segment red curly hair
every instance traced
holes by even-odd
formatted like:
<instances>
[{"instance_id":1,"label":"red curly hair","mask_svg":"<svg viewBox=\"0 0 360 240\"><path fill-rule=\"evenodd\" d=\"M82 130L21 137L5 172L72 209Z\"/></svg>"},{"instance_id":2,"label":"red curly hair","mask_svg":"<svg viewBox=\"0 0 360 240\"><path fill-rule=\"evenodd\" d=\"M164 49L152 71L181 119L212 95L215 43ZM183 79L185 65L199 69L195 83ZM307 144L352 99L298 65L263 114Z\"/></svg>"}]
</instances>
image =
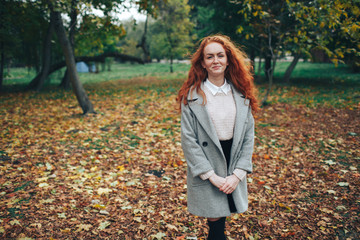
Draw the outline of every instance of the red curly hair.
<instances>
[{"instance_id":1,"label":"red curly hair","mask_svg":"<svg viewBox=\"0 0 360 240\"><path fill-rule=\"evenodd\" d=\"M191 92L196 88L197 93L201 95L204 100L203 104L206 104L206 95L200 87L201 83L207 78L207 71L202 65L204 57L204 48L210 43L215 42L222 45L226 53L228 61L228 65L225 71L225 78L232 83L232 85L248 99L250 100L250 105L253 112L257 112L259 109L258 101L256 95L257 90L253 82L252 67L250 62L248 59L246 54L231 41L229 37L222 35L216 35L203 38L199 47L192 57L191 62L191 67L186 80L179 91L176 100L179 104L181 110L181 103L187 104L187 98L191 88Z\"/></svg>"}]
</instances>

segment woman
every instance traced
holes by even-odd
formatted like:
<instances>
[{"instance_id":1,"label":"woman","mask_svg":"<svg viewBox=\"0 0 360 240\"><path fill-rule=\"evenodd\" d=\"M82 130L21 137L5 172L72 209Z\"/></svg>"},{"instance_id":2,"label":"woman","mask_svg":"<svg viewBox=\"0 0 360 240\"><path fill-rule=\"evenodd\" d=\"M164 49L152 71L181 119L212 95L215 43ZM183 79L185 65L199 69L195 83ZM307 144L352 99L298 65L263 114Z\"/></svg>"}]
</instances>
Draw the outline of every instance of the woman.
<instances>
[{"instance_id":1,"label":"woman","mask_svg":"<svg viewBox=\"0 0 360 240\"><path fill-rule=\"evenodd\" d=\"M258 104L255 94L256 90L251 72L251 66L246 56L228 37L220 35L205 37L192 58L192 65L186 80L178 93L177 99L181 108L181 138L183 151L188 165L187 177L188 211L195 215L207 218L209 227L208 239L214 239L219 240L226 239L224 232L225 228L225 218L233 213L241 213L247 210L248 204L246 174L252 172L252 156L254 141L254 122L252 111L258 111Z\"/></svg>"}]
</instances>

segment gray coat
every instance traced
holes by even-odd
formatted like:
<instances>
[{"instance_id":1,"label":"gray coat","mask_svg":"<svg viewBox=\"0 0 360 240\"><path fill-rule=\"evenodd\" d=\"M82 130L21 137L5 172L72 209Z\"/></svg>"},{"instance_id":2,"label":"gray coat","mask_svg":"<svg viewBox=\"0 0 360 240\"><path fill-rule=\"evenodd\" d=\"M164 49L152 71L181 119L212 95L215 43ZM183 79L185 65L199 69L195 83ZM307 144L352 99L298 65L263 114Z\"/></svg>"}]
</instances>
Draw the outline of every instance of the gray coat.
<instances>
[{"instance_id":1,"label":"gray coat","mask_svg":"<svg viewBox=\"0 0 360 240\"><path fill-rule=\"evenodd\" d=\"M217 175L224 177L232 175L234 169L239 168L251 173L252 171L252 157L254 142L254 121L249 104L249 99L245 99L245 97L232 86L233 94L236 106L236 117L229 170L227 170L227 164L214 126L203 103L203 98L194 90L188 97L188 104L181 107L181 141L183 150L187 164L187 197L188 211L193 214L198 216L215 218L231 215L226 194L211 184L209 180L203 180L198 176L213 169ZM246 179L241 181L235 190L232 194L238 213L245 212L248 206L247 184ZM203 83L201 87L203 90Z\"/></svg>"}]
</instances>

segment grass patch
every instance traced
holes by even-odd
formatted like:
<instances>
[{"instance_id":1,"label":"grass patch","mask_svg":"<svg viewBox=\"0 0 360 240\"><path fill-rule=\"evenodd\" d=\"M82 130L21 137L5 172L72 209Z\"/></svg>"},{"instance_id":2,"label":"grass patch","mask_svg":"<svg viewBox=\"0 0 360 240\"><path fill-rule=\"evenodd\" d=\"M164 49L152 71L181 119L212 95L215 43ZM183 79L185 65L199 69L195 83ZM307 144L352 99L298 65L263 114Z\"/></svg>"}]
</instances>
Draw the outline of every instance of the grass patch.
<instances>
[{"instance_id":1,"label":"grass patch","mask_svg":"<svg viewBox=\"0 0 360 240\"><path fill-rule=\"evenodd\" d=\"M270 104L278 102L297 104L302 104L310 107L325 106L331 106L339 108L349 107L350 109L358 104L360 97L360 73L353 73L349 67L345 65L336 66L331 64L300 62L296 67L292 75L291 85L287 85L282 82L282 77L287 67L291 63L287 62L278 62L276 67L275 76L275 83L269 100ZM105 71L98 73L79 73L80 78L91 97L95 95L100 95L104 97L113 95L120 91L135 91L143 92L152 91L167 96L176 94L182 83L186 78L190 65L186 64L174 64L174 73L169 73L169 64L157 63L146 64L146 65L125 63L123 64L116 63L112 65L112 71ZM29 71L24 68L16 68L11 70L11 77L4 79L4 87L5 91L12 91L13 88L24 89L35 75L35 71ZM53 92L52 98L56 99L60 99L72 94L72 92L60 90L57 86L60 82L63 75L63 69L50 75L47 85L44 87L45 91ZM264 76L262 73L258 82L260 99L264 96L267 84L264 80ZM42 95L37 94L32 96L38 98Z\"/></svg>"},{"instance_id":2,"label":"grass patch","mask_svg":"<svg viewBox=\"0 0 360 240\"><path fill-rule=\"evenodd\" d=\"M173 65L174 69L174 73L170 73L169 64L157 63L152 63L143 65L141 64L134 64L126 63L124 64L116 63L111 65L111 71L101 71L98 73L79 73L79 77L82 83L86 84L90 84L94 83L107 81L111 80L128 79L142 77L154 77L162 79L170 79L185 78L190 67L188 64L183 64L179 63ZM32 79L37 75L34 69L20 68L12 68L10 74L7 74L4 79L3 86L12 85L19 85L26 84L30 83ZM64 74L65 68L55 72L49 76L47 81L47 85L52 84L57 85L61 83L61 80Z\"/></svg>"},{"instance_id":3,"label":"grass patch","mask_svg":"<svg viewBox=\"0 0 360 240\"><path fill-rule=\"evenodd\" d=\"M344 64L340 64L336 66L330 63L319 63L303 62L299 62L296 66L292 73L290 81L293 83L311 85L320 85L329 84L333 85L342 84L350 86L355 84L356 85L360 85L360 73L353 73L350 67ZM287 68L290 64L290 62L278 62L275 67L274 78L275 82L281 83L284 74ZM260 75L263 81L264 77L264 72L262 71ZM264 68L264 64L262 64L262 68ZM258 66L256 63L256 67Z\"/></svg>"},{"instance_id":4,"label":"grass patch","mask_svg":"<svg viewBox=\"0 0 360 240\"><path fill-rule=\"evenodd\" d=\"M174 64L174 73L170 73L169 68L169 64L160 63L140 64L134 64L126 63L124 64L117 63L112 64L111 71L102 71L98 73L79 73L79 76L82 83L89 84L113 80L138 78L147 77L145 78L152 77L160 79L173 79L186 78L190 65L181 63ZM291 78L292 83L311 85L337 84L350 85L360 85L360 73L353 73L347 65L341 64L336 67L334 64L322 63L299 62L293 72ZM35 70L24 68L12 68L9 74L5 76L3 84L5 87L8 86L20 84L28 84L36 75ZM288 62L278 62L274 74L275 82L281 83L283 75L290 63ZM62 69L49 76L47 84L59 85L64 73L64 69ZM262 71L260 77L264 80L264 74Z\"/></svg>"},{"instance_id":5,"label":"grass patch","mask_svg":"<svg viewBox=\"0 0 360 240\"><path fill-rule=\"evenodd\" d=\"M303 84L287 86L282 84L275 84L268 100L269 104L274 104L278 102L291 104L302 105L313 108L321 106L328 107L344 108L348 108L352 110L354 106L358 105L360 96L359 86L348 87L342 86L343 87L315 86L308 86ZM267 86L266 84L259 84L259 99L261 100L265 94Z\"/></svg>"}]
</instances>

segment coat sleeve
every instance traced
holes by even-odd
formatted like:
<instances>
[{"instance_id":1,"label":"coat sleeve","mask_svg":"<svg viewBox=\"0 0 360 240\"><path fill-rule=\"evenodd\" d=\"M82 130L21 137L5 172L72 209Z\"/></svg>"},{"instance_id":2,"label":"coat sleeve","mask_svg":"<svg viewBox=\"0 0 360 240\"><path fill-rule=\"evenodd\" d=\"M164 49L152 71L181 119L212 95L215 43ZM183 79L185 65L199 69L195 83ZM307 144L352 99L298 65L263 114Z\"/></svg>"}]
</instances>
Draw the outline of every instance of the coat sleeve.
<instances>
[{"instance_id":1,"label":"coat sleeve","mask_svg":"<svg viewBox=\"0 0 360 240\"><path fill-rule=\"evenodd\" d=\"M190 108L189 105L182 104L181 109L181 143L185 158L187 162L188 167L192 176L195 177L213 170L213 168L204 153L201 147L197 138L197 134L195 128L196 128L195 117Z\"/></svg>"},{"instance_id":2,"label":"coat sleeve","mask_svg":"<svg viewBox=\"0 0 360 240\"><path fill-rule=\"evenodd\" d=\"M241 149L240 152L239 157L235 166L235 168L242 169L246 171L248 173L252 173L252 157L254 145L254 130L255 124L253 116L251 112L251 109L249 109L247 119L247 123L245 131Z\"/></svg>"}]
</instances>

